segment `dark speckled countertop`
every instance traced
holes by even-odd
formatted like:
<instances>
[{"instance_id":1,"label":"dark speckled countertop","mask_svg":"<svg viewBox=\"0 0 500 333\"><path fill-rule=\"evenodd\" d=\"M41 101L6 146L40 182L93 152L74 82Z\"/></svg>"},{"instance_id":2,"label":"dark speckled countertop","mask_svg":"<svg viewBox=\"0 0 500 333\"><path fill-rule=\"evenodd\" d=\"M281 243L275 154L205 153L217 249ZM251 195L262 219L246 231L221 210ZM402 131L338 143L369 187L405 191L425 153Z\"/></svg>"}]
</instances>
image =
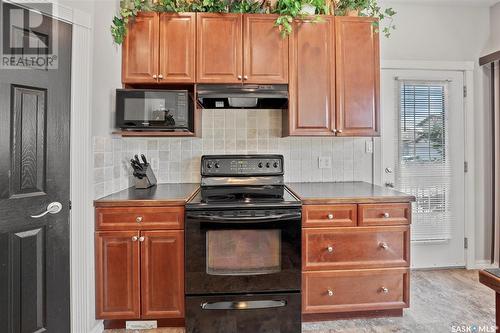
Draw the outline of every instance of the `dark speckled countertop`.
<instances>
[{"instance_id":1,"label":"dark speckled countertop","mask_svg":"<svg viewBox=\"0 0 500 333\"><path fill-rule=\"evenodd\" d=\"M148 189L136 189L132 187L110 195L94 201L94 206L99 207L141 206L162 206L183 205L199 190L199 184L185 183L180 183L178 184L159 184Z\"/></svg>"},{"instance_id":2,"label":"dark speckled countertop","mask_svg":"<svg viewBox=\"0 0 500 333\"><path fill-rule=\"evenodd\" d=\"M406 202L415 201L415 197L407 194L383 187L364 182L328 182L324 183L288 183L287 186L298 198L300 198L303 204L325 204L348 203L365 203L388 202Z\"/></svg>"}]
</instances>

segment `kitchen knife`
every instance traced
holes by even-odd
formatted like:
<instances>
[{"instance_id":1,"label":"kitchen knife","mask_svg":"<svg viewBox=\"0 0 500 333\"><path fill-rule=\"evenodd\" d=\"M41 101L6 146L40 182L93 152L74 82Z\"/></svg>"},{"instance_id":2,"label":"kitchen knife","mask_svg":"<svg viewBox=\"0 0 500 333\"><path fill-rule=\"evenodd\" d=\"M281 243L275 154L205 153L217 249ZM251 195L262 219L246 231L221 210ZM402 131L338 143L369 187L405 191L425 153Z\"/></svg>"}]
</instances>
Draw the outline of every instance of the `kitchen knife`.
<instances>
[{"instance_id":1,"label":"kitchen knife","mask_svg":"<svg viewBox=\"0 0 500 333\"><path fill-rule=\"evenodd\" d=\"M131 164L134 169L138 171L144 171L142 165L140 163L133 159L131 159Z\"/></svg>"},{"instance_id":2,"label":"kitchen knife","mask_svg":"<svg viewBox=\"0 0 500 333\"><path fill-rule=\"evenodd\" d=\"M149 164L144 154L141 154L141 158L144 163L145 166L148 166Z\"/></svg>"},{"instance_id":3,"label":"kitchen knife","mask_svg":"<svg viewBox=\"0 0 500 333\"><path fill-rule=\"evenodd\" d=\"M141 164L137 154L135 155L134 156L135 160L140 166Z\"/></svg>"}]
</instances>

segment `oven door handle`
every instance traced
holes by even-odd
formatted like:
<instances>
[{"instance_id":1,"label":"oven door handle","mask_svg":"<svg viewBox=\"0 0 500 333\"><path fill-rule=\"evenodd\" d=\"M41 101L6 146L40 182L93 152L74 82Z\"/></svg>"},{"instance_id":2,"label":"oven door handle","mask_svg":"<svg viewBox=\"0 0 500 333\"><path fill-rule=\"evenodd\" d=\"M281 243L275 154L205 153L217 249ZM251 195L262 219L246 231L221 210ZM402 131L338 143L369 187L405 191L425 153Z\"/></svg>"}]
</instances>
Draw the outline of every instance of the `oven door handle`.
<instances>
[{"instance_id":1,"label":"oven door handle","mask_svg":"<svg viewBox=\"0 0 500 333\"><path fill-rule=\"evenodd\" d=\"M285 300L258 300L254 301L233 301L211 302L205 302L200 305L203 310L240 310L263 309L285 307L287 303Z\"/></svg>"},{"instance_id":2,"label":"oven door handle","mask_svg":"<svg viewBox=\"0 0 500 333\"><path fill-rule=\"evenodd\" d=\"M296 219L301 219L301 215L300 211L295 213L277 214L273 215L252 217L232 217L216 215L208 215L188 213L185 217L197 219L201 221L207 221L213 223L226 223L231 222L229 223L261 222L265 222L285 220Z\"/></svg>"}]
</instances>

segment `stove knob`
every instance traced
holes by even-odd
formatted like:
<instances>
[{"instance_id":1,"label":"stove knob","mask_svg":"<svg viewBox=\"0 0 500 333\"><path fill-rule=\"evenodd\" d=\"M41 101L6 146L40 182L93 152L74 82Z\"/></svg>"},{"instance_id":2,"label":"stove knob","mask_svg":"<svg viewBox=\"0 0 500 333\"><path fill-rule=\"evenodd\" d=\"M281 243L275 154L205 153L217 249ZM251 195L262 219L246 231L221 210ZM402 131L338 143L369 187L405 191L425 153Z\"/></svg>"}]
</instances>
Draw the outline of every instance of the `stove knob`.
<instances>
[{"instance_id":1,"label":"stove knob","mask_svg":"<svg viewBox=\"0 0 500 333\"><path fill-rule=\"evenodd\" d=\"M220 166L218 162L215 163L215 167L217 170Z\"/></svg>"},{"instance_id":2,"label":"stove knob","mask_svg":"<svg viewBox=\"0 0 500 333\"><path fill-rule=\"evenodd\" d=\"M273 166L275 167L273 168L278 168L279 164L276 162L274 162Z\"/></svg>"},{"instance_id":3,"label":"stove knob","mask_svg":"<svg viewBox=\"0 0 500 333\"><path fill-rule=\"evenodd\" d=\"M266 164L267 169L268 168L270 167L270 163L268 161Z\"/></svg>"},{"instance_id":4,"label":"stove knob","mask_svg":"<svg viewBox=\"0 0 500 333\"><path fill-rule=\"evenodd\" d=\"M212 162L208 162L207 164L207 168L211 169L212 167Z\"/></svg>"},{"instance_id":5,"label":"stove knob","mask_svg":"<svg viewBox=\"0 0 500 333\"><path fill-rule=\"evenodd\" d=\"M259 162L258 165L259 168L262 168L263 167L263 163L261 162Z\"/></svg>"}]
</instances>

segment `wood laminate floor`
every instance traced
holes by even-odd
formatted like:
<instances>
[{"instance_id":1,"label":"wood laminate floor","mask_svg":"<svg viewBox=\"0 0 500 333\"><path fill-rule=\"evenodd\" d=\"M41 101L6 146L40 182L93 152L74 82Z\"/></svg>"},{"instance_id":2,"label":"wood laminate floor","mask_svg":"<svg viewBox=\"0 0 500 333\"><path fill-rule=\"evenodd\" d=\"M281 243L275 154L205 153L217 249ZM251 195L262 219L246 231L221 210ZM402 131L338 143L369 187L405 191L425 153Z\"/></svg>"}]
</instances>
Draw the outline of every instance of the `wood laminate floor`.
<instances>
[{"instance_id":1,"label":"wood laminate floor","mask_svg":"<svg viewBox=\"0 0 500 333\"><path fill-rule=\"evenodd\" d=\"M303 333L332 333L336 332L355 333L380 333L403 332L414 333L425 332L453 332L453 328L458 326L473 329L469 332L479 332L481 327L489 328L494 326L495 311L494 306L494 292L478 282L478 271L454 270L412 271L411 280L410 308L404 310L404 317L388 318L360 319L341 320L328 322L308 323L303 324ZM139 333L184 333L184 329L174 328L164 328L152 330L140 330ZM120 330L105 330L105 333L130 333L134 331ZM477 331L472 327L477 326ZM466 332L456 330L454 332Z\"/></svg>"}]
</instances>

